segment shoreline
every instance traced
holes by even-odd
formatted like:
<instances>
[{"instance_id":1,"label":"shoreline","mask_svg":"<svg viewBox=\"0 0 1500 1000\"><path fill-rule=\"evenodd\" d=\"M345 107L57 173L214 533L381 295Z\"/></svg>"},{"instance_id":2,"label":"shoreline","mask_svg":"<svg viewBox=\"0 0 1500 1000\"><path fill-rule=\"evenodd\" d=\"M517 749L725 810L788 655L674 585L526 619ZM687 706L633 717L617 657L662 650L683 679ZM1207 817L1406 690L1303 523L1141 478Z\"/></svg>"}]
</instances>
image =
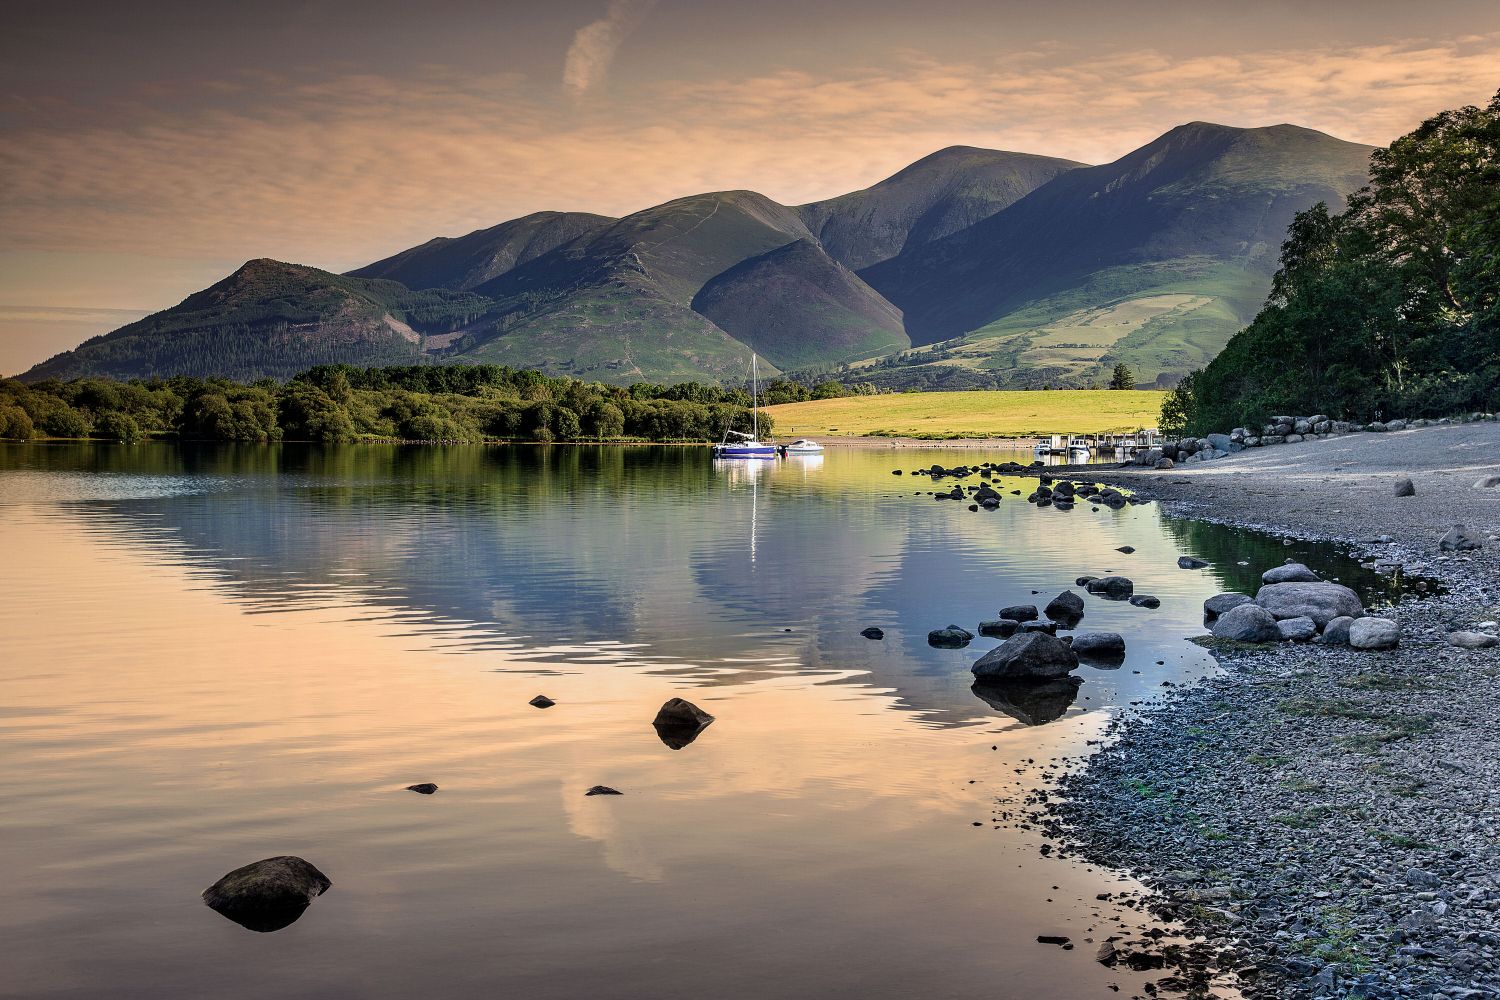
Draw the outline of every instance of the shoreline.
<instances>
[{"instance_id":1,"label":"shoreline","mask_svg":"<svg viewBox=\"0 0 1500 1000\"><path fill-rule=\"evenodd\" d=\"M1490 818L1500 804L1500 649L1469 651L1449 646L1445 635L1500 616L1500 488L1477 489L1476 480L1500 473L1500 427L1472 425L1350 436L1245 452L1217 462L1164 471L1095 466L1046 469L1046 474L1096 479L1158 501L1169 516L1228 524L1282 537L1333 542L1393 570L1438 581L1443 592L1369 610L1395 619L1404 630L1401 647L1381 653L1307 643L1212 649L1223 674L1110 720L1103 749L1074 761L1050 799L1034 804L1034 819L1073 856L1130 873L1156 893L1147 905L1208 941L1203 968L1235 974L1246 997L1492 997L1500 995L1500 819ZM1438 552L1438 536L1455 522L1480 530L1484 549L1452 555ZM1406 475L1416 482L1416 497L1397 498L1392 484Z\"/></svg>"}]
</instances>

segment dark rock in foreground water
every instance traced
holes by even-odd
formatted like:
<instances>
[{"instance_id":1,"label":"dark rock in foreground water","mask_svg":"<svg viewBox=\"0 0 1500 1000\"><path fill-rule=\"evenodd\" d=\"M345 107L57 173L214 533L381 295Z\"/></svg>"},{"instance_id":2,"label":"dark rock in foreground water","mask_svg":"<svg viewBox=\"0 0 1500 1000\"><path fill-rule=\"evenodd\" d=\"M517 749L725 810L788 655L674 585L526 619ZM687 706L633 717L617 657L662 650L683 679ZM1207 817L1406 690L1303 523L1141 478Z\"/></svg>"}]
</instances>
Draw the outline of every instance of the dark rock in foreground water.
<instances>
[{"instance_id":1,"label":"dark rock in foreground water","mask_svg":"<svg viewBox=\"0 0 1500 1000\"><path fill-rule=\"evenodd\" d=\"M229 872L201 893L205 903L220 914L253 931L266 932L278 930L296 921L312 901L331 887L331 880L309 862L294 856L278 856L253 863Z\"/></svg>"},{"instance_id":2,"label":"dark rock in foreground water","mask_svg":"<svg viewBox=\"0 0 1500 1000\"><path fill-rule=\"evenodd\" d=\"M425 795L430 795L436 792L439 787L436 783L425 782L406 786L406 790L413 791Z\"/></svg>"},{"instance_id":3,"label":"dark rock in foreground water","mask_svg":"<svg viewBox=\"0 0 1500 1000\"><path fill-rule=\"evenodd\" d=\"M1080 596L1070 591L1063 591L1048 603L1044 610L1046 617L1055 621L1074 625L1083 618L1085 610L1085 603Z\"/></svg>"},{"instance_id":4,"label":"dark rock in foreground water","mask_svg":"<svg viewBox=\"0 0 1500 1000\"><path fill-rule=\"evenodd\" d=\"M949 648L960 648L967 645L973 638L973 634L957 625L950 624L947 628L930 631L928 635L929 644L936 647Z\"/></svg>"},{"instance_id":5,"label":"dark rock in foreground water","mask_svg":"<svg viewBox=\"0 0 1500 1000\"><path fill-rule=\"evenodd\" d=\"M1036 620L1039 616L1038 609L1033 605L1018 605L1000 609L999 618L1022 622Z\"/></svg>"},{"instance_id":6,"label":"dark rock in foreground water","mask_svg":"<svg viewBox=\"0 0 1500 1000\"><path fill-rule=\"evenodd\" d=\"M1076 677L1064 676L1059 678L1042 680L1016 679L1009 680L977 679L971 689L974 695L991 707L1029 726L1043 725L1061 717L1076 700L1078 690L1083 682Z\"/></svg>"},{"instance_id":7,"label":"dark rock in foreground water","mask_svg":"<svg viewBox=\"0 0 1500 1000\"><path fill-rule=\"evenodd\" d=\"M1117 661L1124 658L1126 648L1124 639L1120 634L1112 632L1087 632L1072 636L1071 650L1082 660L1095 661Z\"/></svg>"},{"instance_id":8,"label":"dark rock in foreground water","mask_svg":"<svg viewBox=\"0 0 1500 1000\"><path fill-rule=\"evenodd\" d=\"M1115 600L1127 600L1133 593L1133 583L1130 579L1119 576L1109 576L1090 580L1086 586L1087 591L1092 594Z\"/></svg>"},{"instance_id":9,"label":"dark rock in foreground water","mask_svg":"<svg viewBox=\"0 0 1500 1000\"><path fill-rule=\"evenodd\" d=\"M1187 556L1180 556L1177 562L1178 567L1184 569L1192 569L1205 568L1211 564L1203 560Z\"/></svg>"},{"instance_id":10,"label":"dark rock in foreground water","mask_svg":"<svg viewBox=\"0 0 1500 1000\"><path fill-rule=\"evenodd\" d=\"M884 634L883 630L877 627L868 627L859 632L862 637L873 640L879 640L884 638Z\"/></svg>"},{"instance_id":11,"label":"dark rock in foreground water","mask_svg":"<svg viewBox=\"0 0 1500 1000\"><path fill-rule=\"evenodd\" d=\"M585 794L586 796L609 795L623 795L623 793L611 787L602 785L597 785L589 788Z\"/></svg>"},{"instance_id":12,"label":"dark rock in foreground water","mask_svg":"<svg viewBox=\"0 0 1500 1000\"><path fill-rule=\"evenodd\" d=\"M556 702L544 695L538 695L529 701L528 704L534 707L542 709L553 707Z\"/></svg>"},{"instance_id":13,"label":"dark rock in foreground water","mask_svg":"<svg viewBox=\"0 0 1500 1000\"><path fill-rule=\"evenodd\" d=\"M1274 615L1254 603L1239 605L1218 617L1212 625L1212 634L1217 638L1249 643L1263 643L1280 641L1282 637Z\"/></svg>"},{"instance_id":14,"label":"dark rock in foreground water","mask_svg":"<svg viewBox=\"0 0 1500 1000\"><path fill-rule=\"evenodd\" d=\"M980 634L989 637L1008 638L1018 630L1020 623L1013 620L1003 618L981 622L978 627Z\"/></svg>"},{"instance_id":15,"label":"dark rock in foreground water","mask_svg":"<svg viewBox=\"0 0 1500 1000\"><path fill-rule=\"evenodd\" d=\"M1078 656L1067 644L1044 632L1024 632L1006 640L1003 644L983 656L971 668L976 677L988 679L1044 679L1064 676L1078 666Z\"/></svg>"},{"instance_id":16,"label":"dark rock in foreground water","mask_svg":"<svg viewBox=\"0 0 1500 1000\"><path fill-rule=\"evenodd\" d=\"M714 717L694 704L682 698L674 697L663 704L653 721L653 725L688 725L702 727L714 722Z\"/></svg>"},{"instance_id":17,"label":"dark rock in foreground water","mask_svg":"<svg viewBox=\"0 0 1500 1000\"><path fill-rule=\"evenodd\" d=\"M1156 609L1160 607L1161 603L1160 599L1152 595L1135 595L1130 598L1129 603L1134 606L1149 609Z\"/></svg>"}]
</instances>

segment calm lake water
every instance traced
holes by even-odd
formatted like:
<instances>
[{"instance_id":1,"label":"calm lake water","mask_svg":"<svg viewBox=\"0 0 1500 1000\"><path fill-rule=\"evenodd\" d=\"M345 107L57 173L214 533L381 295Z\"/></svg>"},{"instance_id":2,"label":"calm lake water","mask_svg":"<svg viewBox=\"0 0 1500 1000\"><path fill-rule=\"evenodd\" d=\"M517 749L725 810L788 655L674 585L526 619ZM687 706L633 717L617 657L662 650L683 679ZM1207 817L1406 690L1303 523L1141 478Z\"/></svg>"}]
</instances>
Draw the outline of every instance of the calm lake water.
<instances>
[{"instance_id":1,"label":"calm lake water","mask_svg":"<svg viewBox=\"0 0 1500 1000\"><path fill-rule=\"evenodd\" d=\"M1121 876L1041 855L1042 837L1008 819L1048 759L1082 751L1112 711L1213 670L1211 658L1185 638L1201 633L1201 600L1221 590L1253 587L1260 571L1294 553L1352 582L1358 568L1319 550L1162 517L1153 505L1059 513L1010 497L993 513L913 494L932 482L891 470L1025 455L837 449L820 458L721 465L703 449L366 446L196 449L157 445L0 446L0 659L0 926L3 996L147 998L246 997L1102 997L1139 991L1149 975L1097 966L1090 944L1068 951L1036 943L1038 933L1098 939L1140 918L1094 897L1122 888ZM968 666L997 640L948 651L927 646L928 629L989 619L1005 604L1044 603L1080 575L1114 571L1163 601L1159 611L1089 597L1083 628L1121 631L1130 651L1118 669L1083 667L1076 701L975 694ZM277 854L300 854L328 874L334 886L286 929L256 934L204 907L198 893L231 868ZM673 751L650 726L658 706L680 695L718 717L694 743ZM1176 568L1185 551L1214 561L1209 571ZM442 787L429 797L404 790L426 780ZM547 711L526 704L537 693L557 700ZM598 783L625 795L584 797Z\"/></svg>"}]
</instances>

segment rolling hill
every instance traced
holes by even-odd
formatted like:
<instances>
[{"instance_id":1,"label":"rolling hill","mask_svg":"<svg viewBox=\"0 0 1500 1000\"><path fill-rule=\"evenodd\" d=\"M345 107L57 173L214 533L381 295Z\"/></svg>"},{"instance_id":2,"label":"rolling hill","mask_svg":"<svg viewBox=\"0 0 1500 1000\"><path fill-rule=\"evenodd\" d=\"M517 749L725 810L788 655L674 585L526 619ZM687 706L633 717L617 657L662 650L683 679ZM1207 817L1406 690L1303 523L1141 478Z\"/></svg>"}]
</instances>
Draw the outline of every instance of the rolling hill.
<instances>
[{"instance_id":1,"label":"rolling hill","mask_svg":"<svg viewBox=\"0 0 1500 1000\"><path fill-rule=\"evenodd\" d=\"M1344 196L1365 183L1370 148L1290 125L1247 129L1192 122L1109 164L1068 171L976 225L860 272L867 281L904 311L907 332L918 345L963 338L939 352L937 362L1014 375L1019 385L1085 376L1124 360L1149 380L1164 372L1182 372L1204 365L1263 304L1287 226L1294 213L1319 201L1341 206Z\"/></svg>"},{"instance_id":2,"label":"rolling hill","mask_svg":"<svg viewBox=\"0 0 1500 1000\"><path fill-rule=\"evenodd\" d=\"M29 380L91 375L124 378L162 376L185 373L221 375L245 381L267 376L283 380L313 365L331 363L371 365L419 363L429 335L447 334L482 315L492 304L477 296L443 291L414 292L397 282L346 277L304 266L262 259L249 261L235 273L177 305L85 343L34 367L23 376Z\"/></svg>"},{"instance_id":3,"label":"rolling hill","mask_svg":"<svg viewBox=\"0 0 1500 1000\"><path fill-rule=\"evenodd\" d=\"M261 259L179 305L87 342L22 376L213 374L283 377L317 363L494 362L616 383L742 379L751 351L762 354L768 371L816 370L893 387L987 388L1093 384L1119 359L1133 366L1142 382L1171 379L1208 361L1263 303L1285 228L1294 213L1321 200L1335 205L1364 182L1369 148L1289 125L1248 129L1192 122L1102 167L1019 153L961 147L944 149L861 191L793 208L744 189L688 196L617 219L584 213L542 212L455 238L438 238L343 275Z\"/></svg>"},{"instance_id":4,"label":"rolling hill","mask_svg":"<svg viewBox=\"0 0 1500 1000\"><path fill-rule=\"evenodd\" d=\"M1073 161L1021 153L957 146L934 152L868 189L801 206L799 211L804 222L832 257L851 269L859 270L892 258L908 250L958 232L988 218L1064 172L1085 165Z\"/></svg>"}]
</instances>

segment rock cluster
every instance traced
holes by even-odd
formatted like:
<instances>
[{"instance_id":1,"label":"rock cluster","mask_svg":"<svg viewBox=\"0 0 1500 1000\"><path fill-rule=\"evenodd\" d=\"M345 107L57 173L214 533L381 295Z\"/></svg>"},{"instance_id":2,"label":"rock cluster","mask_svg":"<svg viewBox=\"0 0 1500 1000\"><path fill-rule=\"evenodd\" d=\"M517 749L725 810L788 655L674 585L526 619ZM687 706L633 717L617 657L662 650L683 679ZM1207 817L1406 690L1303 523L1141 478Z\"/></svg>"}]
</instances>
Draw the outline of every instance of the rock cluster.
<instances>
[{"instance_id":1,"label":"rock cluster","mask_svg":"<svg viewBox=\"0 0 1500 1000\"><path fill-rule=\"evenodd\" d=\"M1227 434L1213 433L1201 438L1182 438L1163 441L1160 445L1137 453L1132 459L1133 464L1166 468L1181 464L1196 463L1222 458L1245 449L1308 440L1319 440L1338 435L1361 432L1390 432L1423 427L1498 420L1500 415L1475 412L1454 418L1378 421L1364 424L1335 420L1324 414L1305 416L1273 416L1270 421L1258 427L1235 427ZM1413 494L1397 492L1398 497Z\"/></svg>"}]
</instances>

